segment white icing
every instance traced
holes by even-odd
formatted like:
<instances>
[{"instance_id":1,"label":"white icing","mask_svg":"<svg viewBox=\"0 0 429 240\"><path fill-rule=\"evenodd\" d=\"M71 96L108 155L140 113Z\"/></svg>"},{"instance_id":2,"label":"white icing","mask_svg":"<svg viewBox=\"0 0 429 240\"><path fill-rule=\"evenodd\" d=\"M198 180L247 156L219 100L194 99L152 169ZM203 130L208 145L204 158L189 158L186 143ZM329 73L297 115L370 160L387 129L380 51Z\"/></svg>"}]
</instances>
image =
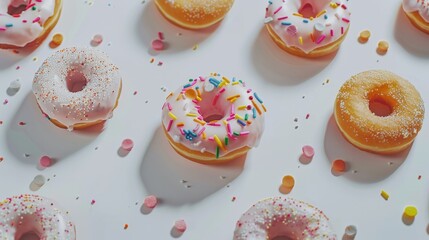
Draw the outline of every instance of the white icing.
<instances>
[{"instance_id":1,"label":"white icing","mask_svg":"<svg viewBox=\"0 0 429 240\"><path fill-rule=\"evenodd\" d=\"M427 0L403 0L403 9L407 12L411 13L417 11L418 11L419 15L425 20L425 22L429 23L429 1Z\"/></svg>"},{"instance_id":2,"label":"white icing","mask_svg":"<svg viewBox=\"0 0 429 240\"><path fill-rule=\"evenodd\" d=\"M51 118L55 119L72 130L74 124L94 122L98 120L107 120L110 116L115 106L120 93L121 79L118 69L115 65L111 63L107 55L102 52L88 48L77 48L73 47L64 49L57 52L50 56L41 66L35 76L33 82L33 90L41 110ZM75 92L71 92L67 86L67 76L72 71L81 74L86 78L87 84L81 91Z\"/></svg>"},{"instance_id":3,"label":"white icing","mask_svg":"<svg viewBox=\"0 0 429 240\"><path fill-rule=\"evenodd\" d=\"M43 31L43 24L54 14L55 6L55 0L0 0L0 44L7 44L22 47L38 38ZM14 17L8 14L8 9L9 5L16 7L23 5L30 5L34 4L35 11L31 7L21 13L19 17Z\"/></svg>"},{"instance_id":4,"label":"white icing","mask_svg":"<svg viewBox=\"0 0 429 240\"><path fill-rule=\"evenodd\" d=\"M337 239L330 226L328 218L318 209L304 202L288 198L276 197L260 201L254 205L247 211L243 214L237 223L234 235L234 240L264 240L282 236L289 239L298 240L316 239L333 240Z\"/></svg>"},{"instance_id":5,"label":"white icing","mask_svg":"<svg viewBox=\"0 0 429 240\"><path fill-rule=\"evenodd\" d=\"M39 196L26 194L5 199L4 201L0 202L0 239L20 239L24 234L32 232L37 234L40 239L51 239L74 240L76 239L75 226L61 210L57 208L56 204L50 200Z\"/></svg>"},{"instance_id":6,"label":"white icing","mask_svg":"<svg viewBox=\"0 0 429 240\"><path fill-rule=\"evenodd\" d=\"M162 121L163 125L173 140L192 150L211 153L215 155L219 146L219 157L223 156L234 150L247 146L251 148L258 145L264 126L264 118L265 106L255 98L255 92L250 89L246 88L244 83L240 81L232 80L216 75L192 80L182 88L178 89L174 94L170 94L165 103L162 109ZM203 120L212 115L220 115L222 118L215 123L219 126L213 126ZM196 93L199 92L200 99L195 102L184 92L189 91ZM214 136L218 137L225 149L224 151L214 139L213 141ZM211 78L220 83L217 87L213 84L209 82ZM226 99L235 95L240 95L232 102ZM201 124L195 121L196 118L202 119ZM214 104L212 104L217 94L219 96ZM245 126L241 125L238 120L240 118L245 120L240 120ZM185 137L190 136L194 134L191 140ZM226 146L225 138L228 138L228 143ZM259 109L260 113L256 110L255 105ZM170 121L172 121L171 127L169 128ZM230 127L230 131L228 131L228 123ZM249 98L253 98L253 103ZM247 122L245 119L247 115Z\"/></svg>"},{"instance_id":7,"label":"white icing","mask_svg":"<svg viewBox=\"0 0 429 240\"><path fill-rule=\"evenodd\" d=\"M295 47L300 49L306 53L308 53L317 48L322 47L338 40L348 30L350 23L350 12L345 4L345 0L332 1L328 0L270 0L267 9L265 17L274 19L267 22L285 44L289 47ZM315 17L312 19L294 15L298 13L302 8L308 4L312 6L312 10ZM326 9L326 13L321 13ZM301 36L302 42L300 40Z\"/></svg>"}]
</instances>

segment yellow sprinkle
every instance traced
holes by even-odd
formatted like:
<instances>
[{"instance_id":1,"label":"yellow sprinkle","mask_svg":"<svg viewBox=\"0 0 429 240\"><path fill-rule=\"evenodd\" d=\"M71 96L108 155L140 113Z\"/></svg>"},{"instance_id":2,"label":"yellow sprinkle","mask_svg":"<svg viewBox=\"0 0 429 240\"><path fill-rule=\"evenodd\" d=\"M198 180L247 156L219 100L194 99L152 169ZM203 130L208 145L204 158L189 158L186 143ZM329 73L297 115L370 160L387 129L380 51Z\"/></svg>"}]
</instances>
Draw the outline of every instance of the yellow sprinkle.
<instances>
[{"instance_id":1,"label":"yellow sprinkle","mask_svg":"<svg viewBox=\"0 0 429 240\"><path fill-rule=\"evenodd\" d=\"M417 215L418 211L416 207L412 206L407 206L404 210L404 215L408 217L413 218Z\"/></svg>"},{"instance_id":2,"label":"yellow sprinkle","mask_svg":"<svg viewBox=\"0 0 429 240\"><path fill-rule=\"evenodd\" d=\"M389 194L383 190L381 192L381 196L387 201L389 198Z\"/></svg>"},{"instance_id":3,"label":"yellow sprinkle","mask_svg":"<svg viewBox=\"0 0 429 240\"><path fill-rule=\"evenodd\" d=\"M201 98L201 94L199 90L200 89L196 89L197 95L200 99Z\"/></svg>"},{"instance_id":4,"label":"yellow sprinkle","mask_svg":"<svg viewBox=\"0 0 429 240\"><path fill-rule=\"evenodd\" d=\"M303 15L299 13L293 13L294 16L303 17Z\"/></svg>"},{"instance_id":5,"label":"yellow sprinkle","mask_svg":"<svg viewBox=\"0 0 429 240\"><path fill-rule=\"evenodd\" d=\"M330 6L335 9L336 8L339 6L334 2L332 2L331 1Z\"/></svg>"},{"instance_id":6,"label":"yellow sprinkle","mask_svg":"<svg viewBox=\"0 0 429 240\"><path fill-rule=\"evenodd\" d=\"M191 113L187 113L186 116L192 117L196 117L197 115L198 114Z\"/></svg>"},{"instance_id":7,"label":"yellow sprinkle","mask_svg":"<svg viewBox=\"0 0 429 240\"><path fill-rule=\"evenodd\" d=\"M262 104L261 105L263 109L265 113L266 111L267 113L267 111L266 107Z\"/></svg>"},{"instance_id":8,"label":"yellow sprinkle","mask_svg":"<svg viewBox=\"0 0 429 240\"><path fill-rule=\"evenodd\" d=\"M244 121L244 118L241 116L237 114L235 114L235 119L239 119L243 121Z\"/></svg>"},{"instance_id":9,"label":"yellow sprinkle","mask_svg":"<svg viewBox=\"0 0 429 240\"><path fill-rule=\"evenodd\" d=\"M251 101L253 105L257 111L260 116L262 113L258 105L252 100L253 101Z\"/></svg>"},{"instance_id":10,"label":"yellow sprinkle","mask_svg":"<svg viewBox=\"0 0 429 240\"><path fill-rule=\"evenodd\" d=\"M222 81L223 79L226 83L230 83L230 80L227 78L226 77L222 77Z\"/></svg>"},{"instance_id":11,"label":"yellow sprinkle","mask_svg":"<svg viewBox=\"0 0 429 240\"><path fill-rule=\"evenodd\" d=\"M201 101L202 100L201 97L197 96L196 99L197 101Z\"/></svg>"},{"instance_id":12,"label":"yellow sprinkle","mask_svg":"<svg viewBox=\"0 0 429 240\"><path fill-rule=\"evenodd\" d=\"M300 45L303 45L303 39L301 35L299 38L299 41Z\"/></svg>"},{"instance_id":13,"label":"yellow sprinkle","mask_svg":"<svg viewBox=\"0 0 429 240\"><path fill-rule=\"evenodd\" d=\"M167 99L173 95L173 92L170 92L166 98Z\"/></svg>"},{"instance_id":14,"label":"yellow sprinkle","mask_svg":"<svg viewBox=\"0 0 429 240\"><path fill-rule=\"evenodd\" d=\"M197 50L199 45L197 44L195 44L193 48L194 51Z\"/></svg>"},{"instance_id":15,"label":"yellow sprinkle","mask_svg":"<svg viewBox=\"0 0 429 240\"><path fill-rule=\"evenodd\" d=\"M214 134L214 139L216 143L217 143L221 150L222 149L224 152L226 150L222 143L216 134L215 136Z\"/></svg>"},{"instance_id":16,"label":"yellow sprinkle","mask_svg":"<svg viewBox=\"0 0 429 240\"><path fill-rule=\"evenodd\" d=\"M227 125L229 123L225 120L223 120L224 125Z\"/></svg>"},{"instance_id":17,"label":"yellow sprinkle","mask_svg":"<svg viewBox=\"0 0 429 240\"><path fill-rule=\"evenodd\" d=\"M316 19L317 18L326 13L328 11L324 10L320 12L316 15Z\"/></svg>"},{"instance_id":18,"label":"yellow sprinkle","mask_svg":"<svg viewBox=\"0 0 429 240\"><path fill-rule=\"evenodd\" d=\"M169 114L170 118L172 118L174 120L178 119L177 118L172 112L167 113Z\"/></svg>"},{"instance_id":19,"label":"yellow sprinkle","mask_svg":"<svg viewBox=\"0 0 429 240\"><path fill-rule=\"evenodd\" d=\"M229 101L232 103L233 103L239 98L234 98Z\"/></svg>"},{"instance_id":20,"label":"yellow sprinkle","mask_svg":"<svg viewBox=\"0 0 429 240\"><path fill-rule=\"evenodd\" d=\"M226 82L225 81L221 81L221 82L218 86L218 88L220 88L225 85L226 85Z\"/></svg>"},{"instance_id":21,"label":"yellow sprinkle","mask_svg":"<svg viewBox=\"0 0 429 240\"><path fill-rule=\"evenodd\" d=\"M235 82L233 82L232 85L236 85L240 83L237 81Z\"/></svg>"},{"instance_id":22,"label":"yellow sprinkle","mask_svg":"<svg viewBox=\"0 0 429 240\"><path fill-rule=\"evenodd\" d=\"M229 101L232 99L240 97L240 95L238 94L236 95L234 95L227 98L228 102Z\"/></svg>"},{"instance_id":23,"label":"yellow sprinkle","mask_svg":"<svg viewBox=\"0 0 429 240\"><path fill-rule=\"evenodd\" d=\"M206 135L205 130L202 134L202 139L206 139Z\"/></svg>"},{"instance_id":24,"label":"yellow sprinkle","mask_svg":"<svg viewBox=\"0 0 429 240\"><path fill-rule=\"evenodd\" d=\"M238 107L238 110L244 110L248 107L246 105L242 105Z\"/></svg>"},{"instance_id":25,"label":"yellow sprinkle","mask_svg":"<svg viewBox=\"0 0 429 240\"><path fill-rule=\"evenodd\" d=\"M193 121L198 123L204 126L206 123L206 122L197 118L194 118Z\"/></svg>"},{"instance_id":26,"label":"yellow sprinkle","mask_svg":"<svg viewBox=\"0 0 429 240\"><path fill-rule=\"evenodd\" d=\"M310 21L314 20L314 18L312 17L310 17Z\"/></svg>"},{"instance_id":27,"label":"yellow sprinkle","mask_svg":"<svg viewBox=\"0 0 429 240\"><path fill-rule=\"evenodd\" d=\"M183 124L185 123L181 122L176 125L177 127L181 127L185 125Z\"/></svg>"}]
</instances>

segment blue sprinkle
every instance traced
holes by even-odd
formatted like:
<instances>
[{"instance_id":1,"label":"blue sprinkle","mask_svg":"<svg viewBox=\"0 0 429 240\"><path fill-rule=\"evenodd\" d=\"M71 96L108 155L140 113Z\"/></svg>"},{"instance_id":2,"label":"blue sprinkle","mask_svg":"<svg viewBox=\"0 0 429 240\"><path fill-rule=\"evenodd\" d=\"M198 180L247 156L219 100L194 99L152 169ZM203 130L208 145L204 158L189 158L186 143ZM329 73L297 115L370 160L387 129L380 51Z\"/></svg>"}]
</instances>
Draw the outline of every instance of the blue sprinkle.
<instances>
[{"instance_id":1,"label":"blue sprinkle","mask_svg":"<svg viewBox=\"0 0 429 240\"><path fill-rule=\"evenodd\" d=\"M309 21L306 19L303 20L304 23L308 23Z\"/></svg>"},{"instance_id":2,"label":"blue sprinkle","mask_svg":"<svg viewBox=\"0 0 429 240\"><path fill-rule=\"evenodd\" d=\"M283 22L280 24L287 26L291 25L291 23L289 22Z\"/></svg>"},{"instance_id":3,"label":"blue sprinkle","mask_svg":"<svg viewBox=\"0 0 429 240\"><path fill-rule=\"evenodd\" d=\"M191 84L186 84L186 86L185 84L183 88L187 88L191 86Z\"/></svg>"},{"instance_id":4,"label":"blue sprinkle","mask_svg":"<svg viewBox=\"0 0 429 240\"><path fill-rule=\"evenodd\" d=\"M13 24L11 23L9 23L4 26L8 27L13 27Z\"/></svg>"},{"instance_id":5,"label":"blue sprinkle","mask_svg":"<svg viewBox=\"0 0 429 240\"><path fill-rule=\"evenodd\" d=\"M268 1L270 5L271 3L272 5L272 1Z\"/></svg>"},{"instance_id":6,"label":"blue sprinkle","mask_svg":"<svg viewBox=\"0 0 429 240\"><path fill-rule=\"evenodd\" d=\"M258 102L262 104L263 102L259 97L256 92L254 92L254 96L257 100Z\"/></svg>"},{"instance_id":7,"label":"blue sprinkle","mask_svg":"<svg viewBox=\"0 0 429 240\"><path fill-rule=\"evenodd\" d=\"M256 109L254 108L252 109L253 113L253 118L255 119L257 115L256 114Z\"/></svg>"},{"instance_id":8,"label":"blue sprinkle","mask_svg":"<svg viewBox=\"0 0 429 240\"><path fill-rule=\"evenodd\" d=\"M328 17L327 15L324 15L324 18L325 20L329 18Z\"/></svg>"},{"instance_id":9,"label":"blue sprinkle","mask_svg":"<svg viewBox=\"0 0 429 240\"><path fill-rule=\"evenodd\" d=\"M195 89L198 90L199 88L199 86L196 86Z\"/></svg>"},{"instance_id":10,"label":"blue sprinkle","mask_svg":"<svg viewBox=\"0 0 429 240\"><path fill-rule=\"evenodd\" d=\"M212 78L210 78L209 81L211 83L216 87L218 87L218 86L220 83L220 81L216 79Z\"/></svg>"},{"instance_id":11,"label":"blue sprinkle","mask_svg":"<svg viewBox=\"0 0 429 240\"><path fill-rule=\"evenodd\" d=\"M245 126L246 126L246 123L239 119L237 119L237 121L240 125Z\"/></svg>"}]
</instances>

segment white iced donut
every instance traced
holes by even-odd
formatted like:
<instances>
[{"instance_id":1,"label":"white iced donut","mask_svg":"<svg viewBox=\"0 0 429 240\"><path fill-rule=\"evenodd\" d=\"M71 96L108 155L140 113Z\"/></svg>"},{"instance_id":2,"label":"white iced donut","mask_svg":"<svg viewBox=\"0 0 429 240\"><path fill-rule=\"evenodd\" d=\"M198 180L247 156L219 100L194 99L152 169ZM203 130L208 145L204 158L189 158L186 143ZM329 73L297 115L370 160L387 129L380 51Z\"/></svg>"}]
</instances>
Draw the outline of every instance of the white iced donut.
<instances>
[{"instance_id":1,"label":"white iced donut","mask_svg":"<svg viewBox=\"0 0 429 240\"><path fill-rule=\"evenodd\" d=\"M42 112L57 126L71 130L90 126L106 120L111 117L113 111L117 105L121 90L121 77L117 68L109 59L107 55L102 52L88 48L77 48L73 47L60 50L48 58L44 62L35 75L33 82L33 91Z\"/></svg>"},{"instance_id":2,"label":"white iced donut","mask_svg":"<svg viewBox=\"0 0 429 240\"><path fill-rule=\"evenodd\" d=\"M32 43L37 44L47 36L50 31L56 24L60 16L62 5L62 0L0 0L0 48L17 48L26 46Z\"/></svg>"},{"instance_id":3,"label":"white iced donut","mask_svg":"<svg viewBox=\"0 0 429 240\"><path fill-rule=\"evenodd\" d=\"M55 203L48 199L36 195L24 194L25 195L16 196L6 199L0 203L0 239L20 239L25 236L34 235L41 239L52 240L50 239L74 240L76 239L75 226L68 218L68 216L58 208Z\"/></svg>"},{"instance_id":4,"label":"white iced donut","mask_svg":"<svg viewBox=\"0 0 429 240\"><path fill-rule=\"evenodd\" d=\"M348 30L350 23L350 12L344 0L333 1L329 0L270 0L266 9L265 22L268 30L271 36L278 45L286 51L299 56L308 57L317 57L329 54L337 50L344 38Z\"/></svg>"},{"instance_id":5,"label":"white iced donut","mask_svg":"<svg viewBox=\"0 0 429 240\"><path fill-rule=\"evenodd\" d=\"M243 214L237 223L234 235L234 240L262 240L273 239L277 237L286 237L292 240L322 239L327 240L336 240L336 236L330 226L328 219L322 211L307 203L289 198L279 197L270 198L260 201L254 205L247 211Z\"/></svg>"},{"instance_id":6,"label":"white iced donut","mask_svg":"<svg viewBox=\"0 0 429 240\"><path fill-rule=\"evenodd\" d=\"M403 0L403 8L408 17L413 24L418 28L424 32L428 33L429 35L429 1L427 0Z\"/></svg>"},{"instance_id":7,"label":"white iced donut","mask_svg":"<svg viewBox=\"0 0 429 240\"><path fill-rule=\"evenodd\" d=\"M178 153L192 160L207 163L219 162L234 159L244 154L251 148L258 144L263 131L265 107L262 100L255 91L247 87L243 81L224 77L217 74L211 76L191 79L175 92L169 95L162 109L162 123L166 134L170 143Z\"/></svg>"}]
</instances>

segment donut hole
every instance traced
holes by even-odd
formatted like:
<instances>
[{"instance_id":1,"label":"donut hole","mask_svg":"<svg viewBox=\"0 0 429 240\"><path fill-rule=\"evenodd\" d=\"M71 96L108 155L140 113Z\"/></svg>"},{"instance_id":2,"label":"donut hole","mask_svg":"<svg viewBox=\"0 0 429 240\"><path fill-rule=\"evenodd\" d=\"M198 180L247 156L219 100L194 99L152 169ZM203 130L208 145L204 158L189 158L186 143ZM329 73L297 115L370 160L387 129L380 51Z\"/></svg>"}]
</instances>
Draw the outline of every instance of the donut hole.
<instances>
[{"instance_id":1,"label":"donut hole","mask_svg":"<svg viewBox=\"0 0 429 240\"><path fill-rule=\"evenodd\" d=\"M14 239L21 240L40 240L41 238L41 234L39 234L43 232L42 226L40 224L41 220L35 215L24 215L17 217L14 222L15 228L16 228L15 237Z\"/></svg>"},{"instance_id":2,"label":"donut hole","mask_svg":"<svg viewBox=\"0 0 429 240\"><path fill-rule=\"evenodd\" d=\"M379 117L386 117L392 114L393 112L393 108L390 102L380 97L376 97L369 100L369 108L372 113Z\"/></svg>"},{"instance_id":3,"label":"donut hole","mask_svg":"<svg viewBox=\"0 0 429 240\"><path fill-rule=\"evenodd\" d=\"M22 237L18 240L38 240L42 239L38 236L38 234L34 232L26 232L28 233L24 233Z\"/></svg>"},{"instance_id":4,"label":"donut hole","mask_svg":"<svg viewBox=\"0 0 429 240\"><path fill-rule=\"evenodd\" d=\"M13 15L19 15L27 9L27 4L23 4L18 6L9 5L8 8L8 9L7 13L12 16Z\"/></svg>"},{"instance_id":5,"label":"donut hole","mask_svg":"<svg viewBox=\"0 0 429 240\"><path fill-rule=\"evenodd\" d=\"M79 68L72 68L67 72L66 81L67 88L70 92L74 92L73 93L82 91L86 86L88 82L86 77L85 76Z\"/></svg>"},{"instance_id":6,"label":"donut hole","mask_svg":"<svg viewBox=\"0 0 429 240\"><path fill-rule=\"evenodd\" d=\"M214 91L212 92L203 92L201 98L202 99L199 103L200 109L199 107L199 112L203 118L204 121L208 123L218 121L224 118L228 112L230 107L230 103L219 96L217 100L215 100L216 97Z\"/></svg>"},{"instance_id":7,"label":"donut hole","mask_svg":"<svg viewBox=\"0 0 429 240\"><path fill-rule=\"evenodd\" d=\"M315 18L317 14L314 9L312 5L309 3L305 3L298 11L298 13L302 15L305 18Z\"/></svg>"}]
</instances>

